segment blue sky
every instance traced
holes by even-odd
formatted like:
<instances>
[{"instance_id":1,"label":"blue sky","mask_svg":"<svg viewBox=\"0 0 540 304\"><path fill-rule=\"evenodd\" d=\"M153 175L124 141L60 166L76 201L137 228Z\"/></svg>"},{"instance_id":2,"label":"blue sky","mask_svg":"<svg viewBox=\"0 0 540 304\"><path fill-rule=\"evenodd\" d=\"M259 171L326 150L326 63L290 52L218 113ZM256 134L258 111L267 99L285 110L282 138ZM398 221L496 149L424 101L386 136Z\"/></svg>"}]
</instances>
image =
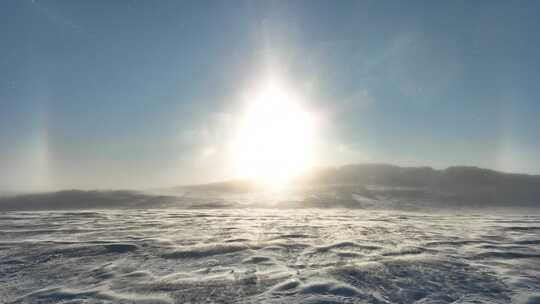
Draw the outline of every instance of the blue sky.
<instances>
[{"instance_id":1,"label":"blue sky","mask_svg":"<svg viewBox=\"0 0 540 304\"><path fill-rule=\"evenodd\" d=\"M540 103L538 89L540 81L540 18L540 3L536 1L417 1L93 1L9 1L0 1L0 190L42 190L66 188L123 188L164 186L220 180L231 176L225 150L234 133L233 126L242 107L242 95L260 79L271 64L284 80L302 94L310 108L323 116L319 134L318 163L323 166L359 162L386 162L404 165L428 165L440 168L453 165L472 165L516 172L540 173Z\"/></svg>"}]
</instances>

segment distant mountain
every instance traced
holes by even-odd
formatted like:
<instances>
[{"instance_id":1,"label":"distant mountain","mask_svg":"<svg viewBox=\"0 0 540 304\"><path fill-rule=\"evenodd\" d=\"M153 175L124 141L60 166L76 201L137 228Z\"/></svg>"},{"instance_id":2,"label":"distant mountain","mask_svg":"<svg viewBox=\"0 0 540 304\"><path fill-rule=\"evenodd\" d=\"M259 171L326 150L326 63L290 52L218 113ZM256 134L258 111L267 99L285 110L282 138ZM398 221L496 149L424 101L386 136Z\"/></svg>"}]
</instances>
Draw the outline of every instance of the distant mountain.
<instances>
[{"instance_id":1,"label":"distant mountain","mask_svg":"<svg viewBox=\"0 0 540 304\"><path fill-rule=\"evenodd\" d=\"M199 208L224 208L234 206L230 203L219 200L193 197L186 198L182 195L166 195L127 190L108 190L102 191L94 190L90 191L74 190L66 190L64 191L6 196L0 198L0 211L21 210L62 210L85 209L96 209L125 208L134 209L157 208L186 208L190 209Z\"/></svg>"},{"instance_id":2,"label":"distant mountain","mask_svg":"<svg viewBox=\"0 0 540 304\"><path fill-rule=\"evenodd\" d=\"M245 180L235 180L209 184L177 187L151 192L145 192L125 190L93 191L70 190L56 192L6 196L0 197L0 211L18 210L102 209L109 208L235 208L239 207L328 208L336 207L349 208L391 208L406 209L447 208L540 207L540 176L508 173L473 167L451 167L440 171L429 167L402 167L385 164L358 164L334 168L320 169L292 181L287 193L272 193L259 184Z\"/></svg>"},{"instance_id":3,"label":"distant mountain","mask_svg":"<svg viewBox=\"0 0 540 304\"><path fill-rule=\"evenodd\" d=\"M158 196L150 196L134 191L123 190L111 191L93 191L71 190L64 191L6 196L0 198L0 210L30 210L53 209L84 209L107 208L112 206L136 208L142 206L146 206L153 203L158 203L162 204L171 201L172 197Z\"/></svg>"},{"instance_id":4,"label":"distant mountain","mask_svg":"<svg viewBox=\"0 0 540 304\"><path fill-rule=\"evenodd\" d=\"M405 201L412 203L421 201L430 204L444 204L481 207L486 206L525 206L540 207L540 176L523 174L507 173L475 167L456 166L441 170L437 170L430 167L403 167L387 164L356 164L333 168L320 169L299 178L292 183L296 186L305 189L306 193L316 192L319 198L321 191L339 193L337 200L341 202L348 202L354 194L370 198L381 198ZM190 189L230 192L240 192L259 191L261 187L248 181L236 180L226 182L194 186ZM333 206L329 198L327 205ZM322 201L318 206L326 204Z\"/></svg>"},{"instance_id":5,"label":"distant mountain","mask_svg":"<svg viewBox=\"0 0 540 304\"><path fill-rule=\"evenodd\" d=\"M436 170L429 167L401 167L384 164L365 164L363 165L350 165L335 169L322 170L311 177L309 182L313 184L326 184L330 183L341 184L351 184L376 185L392 187L407 187L423 189L427 192L443 194L447 197L453 197L456 202L460 200L464 203L473 203L477 205L489 204L534 205L540 203L540 176L522 174L506 173L474 167L452 167L442 170Z\"/></svg>"}]
</instances>

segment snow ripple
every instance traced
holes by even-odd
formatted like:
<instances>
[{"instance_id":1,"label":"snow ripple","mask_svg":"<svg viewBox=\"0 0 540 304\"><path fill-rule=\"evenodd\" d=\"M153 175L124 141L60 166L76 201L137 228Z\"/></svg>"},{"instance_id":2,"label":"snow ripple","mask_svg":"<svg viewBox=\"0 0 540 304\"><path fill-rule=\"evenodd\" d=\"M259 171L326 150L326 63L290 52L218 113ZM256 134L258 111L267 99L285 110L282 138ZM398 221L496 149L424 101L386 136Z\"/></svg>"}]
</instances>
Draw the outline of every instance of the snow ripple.
<instances>
[{"instance_id":1,"label":"snow ripple","mask_svg":"<svg viewBox=\"0 0 540 304\"><path fill-rule=\"evenodd\" d=\"M540 303L540 216L532 215L425 214L375 210L246 210L137 210L78 212L0 212L0 303L349 303Z\"/></svg>"}]
</instances>

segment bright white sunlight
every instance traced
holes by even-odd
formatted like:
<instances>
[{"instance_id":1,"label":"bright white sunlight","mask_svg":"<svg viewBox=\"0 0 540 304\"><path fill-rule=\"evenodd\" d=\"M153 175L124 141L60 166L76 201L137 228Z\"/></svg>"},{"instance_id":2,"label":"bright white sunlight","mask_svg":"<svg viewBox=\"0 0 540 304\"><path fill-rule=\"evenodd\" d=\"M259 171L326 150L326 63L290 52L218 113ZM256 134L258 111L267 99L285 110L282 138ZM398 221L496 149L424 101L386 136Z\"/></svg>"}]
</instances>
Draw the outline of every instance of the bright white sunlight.
<instances>
[{"instance_id":1,"label":"bright white sunlight","mask_svg":"<svg viewBox=\"0 0 540 304\"><path fill-rule=\"evenodd\" d=\"M299 99L282 87L275 85L268 85L251 99L242 118L239 131L233 146L234 161L237 175L243 178L249 178L256 182L268 185L281 185L302 173L312 164L314 153L314 123L312 115L301 107Z\"/></svg>"}]
</instances>

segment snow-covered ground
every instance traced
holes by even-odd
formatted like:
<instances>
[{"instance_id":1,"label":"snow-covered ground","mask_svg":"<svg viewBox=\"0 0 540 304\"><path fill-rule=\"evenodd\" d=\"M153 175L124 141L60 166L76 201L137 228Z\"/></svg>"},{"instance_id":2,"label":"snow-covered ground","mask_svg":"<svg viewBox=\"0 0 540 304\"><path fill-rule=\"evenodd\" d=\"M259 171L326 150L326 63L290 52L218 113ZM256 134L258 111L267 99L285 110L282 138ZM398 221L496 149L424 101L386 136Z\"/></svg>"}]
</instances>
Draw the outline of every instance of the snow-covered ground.
<instances>
[{"instance_id":1,"label":"snow-covered ground","mask_svg":"<svg viewBox=\"0 0 540 304\"><path fill-rule=\"evenodd\" d=\"M428 214L380 210L314 209L278 209L193 210L158 209L152 210L124 210L52 212L0 212L0 303L433 303L540 303L540 215L487 214L483 212L455 214Z\"/></svg>"}]
</instances>

